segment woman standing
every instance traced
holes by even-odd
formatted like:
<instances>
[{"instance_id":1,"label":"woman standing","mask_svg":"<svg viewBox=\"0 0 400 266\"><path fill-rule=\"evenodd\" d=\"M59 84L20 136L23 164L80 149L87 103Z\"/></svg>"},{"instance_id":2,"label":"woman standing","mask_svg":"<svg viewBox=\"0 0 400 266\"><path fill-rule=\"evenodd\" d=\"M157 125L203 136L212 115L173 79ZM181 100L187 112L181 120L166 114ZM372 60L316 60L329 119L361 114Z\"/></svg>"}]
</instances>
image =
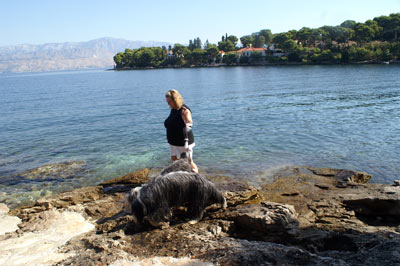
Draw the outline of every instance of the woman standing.
<instances>
[{"instance_id":1,"label":"woman standing","mask_svg":"<svg viewBox=\"0 0 400 266\"><path fill-rule=\"evenodd\" d=\"M186 153L187 154L192 167L192 171L196 173L199 171L196 165L193 161L193 147L195 146L193 133L192 128L193 123L192 119L192 115L191 111L189 107L185 105L182 97L177 90L169 90L166 94L166 100L171 109L169 117L165 120L164 125L167 131L167 140L170 145L171 156L172 162L180 158L182 153Z\"/></svg>"}]
</instances>

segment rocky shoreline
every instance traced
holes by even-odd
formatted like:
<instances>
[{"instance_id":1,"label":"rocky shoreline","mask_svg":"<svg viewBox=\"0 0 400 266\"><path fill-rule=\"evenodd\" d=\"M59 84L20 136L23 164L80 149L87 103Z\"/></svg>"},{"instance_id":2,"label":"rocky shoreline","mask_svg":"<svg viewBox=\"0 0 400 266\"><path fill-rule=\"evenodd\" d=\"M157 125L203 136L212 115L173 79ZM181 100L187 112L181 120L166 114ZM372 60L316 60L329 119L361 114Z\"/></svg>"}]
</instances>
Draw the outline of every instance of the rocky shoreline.
<instances>
[{"instance_id":1,"label":"rocky shoreline","mask_svg":"<svg viewBox=\"0 0 400 266\"><path fill-rule=\"evenodd\" d=\"M368 173L347 170L309 167L305 166L292 166L279 169L273 176L273 181L256 188L244 182L238 182L223 176L205 176L214 181L227 198L228 208L224 210L216 206L210 206L201 221L195 225L187 224L183 209L177 209L168 229L156 229L149 226L142 229L135 228L131 217L125 210L125 195L127 191L146 182L155 172L148 169L143 169L95 186L81 188L38 200L30 206L21 207L8 211L5 205L0 206L0 265L232 265L400 265L400 187L398 182L392 185L367 183L372 178Z\"/></svg>"}]
</instances>

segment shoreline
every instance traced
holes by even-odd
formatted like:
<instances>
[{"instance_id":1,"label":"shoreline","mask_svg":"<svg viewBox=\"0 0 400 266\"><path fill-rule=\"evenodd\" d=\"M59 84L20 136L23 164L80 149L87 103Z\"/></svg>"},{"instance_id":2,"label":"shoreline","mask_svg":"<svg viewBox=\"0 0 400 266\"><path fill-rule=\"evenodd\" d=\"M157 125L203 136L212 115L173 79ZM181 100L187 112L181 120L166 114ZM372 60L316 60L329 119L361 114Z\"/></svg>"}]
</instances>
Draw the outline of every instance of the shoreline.
<instances>
[{"instance_id":1,"label":"shoreline","mask_svg":"<svg viewBox=\"0 0 400 266\"><path fill-rule=\"evenodd\" d=\"M115 178L135 170L138 170L144 167L151 169L151 173L156 173L162 169L153 163L142 167L134 167L127 171L114 172L105 175L102 171L95 173L93 169L97 169L84 160L70 160L68 161L56 161L18 172L14 172L4 176L1 183L4 187L0 196L0 202L6 204L8 208L12 209L31 204L41 197L55 195L67 191L90 185L95 185L104 180ZM246 182L253 186L258 187L267 182L272 182L274 174L288 167L295 165L301 165L304 167L310 167L310 165L316 165L313 167L324 167L325 165L317 164L307 164L285 163L265 165L260 162L252 165L247 164L231 165L227 168L222 165L206 167L203 165L200 169L200 173L206 176L221 177L216 181L222 181L228 179L240 182ZM391 185L397 177L397 174L388 175L384 178L370 169L366 169L370 173L374 176L370 183ZM357 172L365 169L360 167L347 168ZM326 166L330 168L340 168L340 165L333 165L331 164ZM169 161L161 161L161 165L166 165Z\"/></svg>"},{"instance_id":2,"label":"shoreline","mask_svg":"<svg viewBox=\"0 0 400 266\"><path fill-rule=\"evenodd\" d=\"M6 218L13 217L10 229L0 236L0 262L17 261L23 265L33 264L58 265L94 265L100 263L107 265L128 265L153 261L165 261L163 265L176 265L181 262L196 265L259 265L265 263L284 265L302 264L307 265L378 265L393 265L400 262L400 255L397 251L400 247L400 180L391 185L369 183L371 174L343 169L318 168L303 166L288 166L274 173L273 181L265 183L258 188L253 187L245 182L232 180L228 177L204 175L214 182L227 199L227 210L212 206L207 209L203 219L194 225L187 223L184 210L177 209L168 228L136 227L131 216L124 209L124 196L130 189L141 185L158 173L145 168L94 186L84 187L37 200L34 204L9 211ZM21 248L20 241L28 243ZM5 215L4 205L0 215Z\"/></svg>"},{"instance_id":3,"label":"shoreline","mask_svg":"<svg viewBox=\"0 0 400 266\"><path fill-rule=\"evenodd\" d=\"M106 69L106 71L117 71L136 70L140 70L163 69L172 69L203 68L207 68L230 67L250 67L273 66L300 66L305 65L303 66L334 65L346 66L349 65L400 65L400 60L383 61L373 60L369 61L354 62L344 63L333 63L329 62L323 63L311 63L291 62L263 63L247 64L249 63L243 64L244 63L229 64L229 65L225 63L215 64L192 65L186 66L174 66L170 65L166 66L159 66L137 67L130 67L116 68Z\"/></svg>"}]
</instances>

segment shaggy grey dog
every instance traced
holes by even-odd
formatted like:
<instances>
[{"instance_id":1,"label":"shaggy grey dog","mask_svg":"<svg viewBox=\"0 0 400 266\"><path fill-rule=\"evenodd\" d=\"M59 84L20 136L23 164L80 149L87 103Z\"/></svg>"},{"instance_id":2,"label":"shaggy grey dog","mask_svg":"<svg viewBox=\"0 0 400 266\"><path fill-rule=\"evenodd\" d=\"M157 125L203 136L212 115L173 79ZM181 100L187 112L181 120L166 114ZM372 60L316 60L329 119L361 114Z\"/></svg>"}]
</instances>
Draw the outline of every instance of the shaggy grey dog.
<instances>
[{"instance_id":1,"label":"shaggy grey dog","mask_svg":"<svg viewBox=\"0 0 400 266\"><path fill-rule=\"evenodd\" d=\"M182 153L181 155L181 159L175 161L167 167L163 169L159 175L152 178L150 181L154 181L156 179L164 176L169 173L182 171L183 172L188 172L188 173L192 171L192 168L186 155L186 153ZM127 194L127 199L129 206L129 210L131 213L130 206L133 202L137 196L139 191L142 187L142 186L134 188Z\"/></svg>"},{"instance_id":2,"label":"shaggy grey dog","mask_svg":"<svg viewBox=\"0 0 400 266\"><path fill-rule=\"evenodd\" d=\"M184 171L177 171L158 176L152 179L142 187L133 189L129 195L131 204L131 213L136 224L141 224L146 216L150 224L156 227L167 225L171 214L171 207L187 206L192 224L202 219L205 207L218 202L222 207L226 208L226 200L222 194L217 190L214 184L201 175Z\"/></svg>"}]
</instances>

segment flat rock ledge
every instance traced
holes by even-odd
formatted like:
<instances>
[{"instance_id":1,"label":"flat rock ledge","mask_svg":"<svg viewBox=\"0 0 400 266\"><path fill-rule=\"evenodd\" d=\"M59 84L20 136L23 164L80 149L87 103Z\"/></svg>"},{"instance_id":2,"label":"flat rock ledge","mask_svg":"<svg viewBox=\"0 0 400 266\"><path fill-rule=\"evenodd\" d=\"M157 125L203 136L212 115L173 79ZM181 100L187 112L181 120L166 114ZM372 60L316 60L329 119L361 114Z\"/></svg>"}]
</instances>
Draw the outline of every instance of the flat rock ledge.
<instances>
[{"instance_id":1,"label":"flat rock ledge","mask_svg":"<svg viewBox=\"0 0 400 266\"><path fill-rule=\"evenodd\" d=\"M215 205L208 207L202 220L194 225L188 224L184 208L175 209L169 228L160 229L147 226L139 228L134 225L131 217L126 211L125 195L127 191L146 182L153 171L143 169L103 183L97 186L82 188L41 199L31 206L19 207L7 213L4 205L1 215L18 224L18 230L9 224L10 229L0 233L0 255L0 262L10 265L29 265L33 263L44 265L400 265L400 186L367 183L372 177L366 173L339 169L315 168L304 166L291 166L276 170L271 183L255 188L243 182L235 182L226 178L207 176L211 180L224 180L216 185L226 195L228 206L225 210ZM38 241L34 250L20 243L27 242L32 243L35 236L48 239L43 242ZM21 252L21 245L25 247L25 253Z\"/></svg>"}]
</instances>

